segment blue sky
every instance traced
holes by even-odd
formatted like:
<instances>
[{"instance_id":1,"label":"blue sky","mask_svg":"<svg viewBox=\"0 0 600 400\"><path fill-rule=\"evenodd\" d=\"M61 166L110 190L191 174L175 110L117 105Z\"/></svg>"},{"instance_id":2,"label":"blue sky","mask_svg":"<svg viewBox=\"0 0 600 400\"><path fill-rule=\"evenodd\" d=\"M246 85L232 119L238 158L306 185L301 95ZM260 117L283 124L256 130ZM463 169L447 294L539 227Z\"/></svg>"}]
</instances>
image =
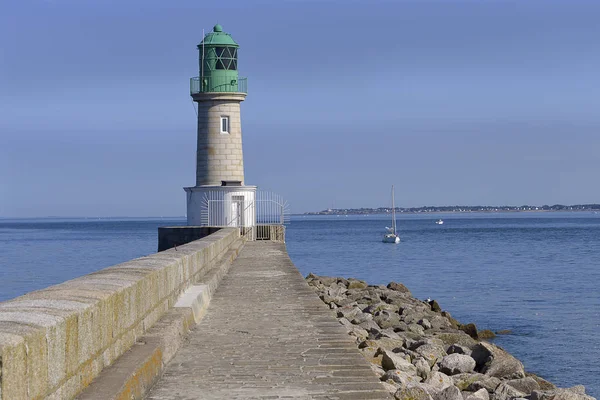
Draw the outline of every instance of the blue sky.
<instances>
[{"instance_id":1,"label":"blue sky","mask_svg":"<svg viewBox=\"0 0 600 400\"><path fill-rule=\"evenodd\" d=\"M197 44L202 40L202 29L209 30L217 21L240 43L239 70L249 81L249 94L242 106L246 182L279 193L289 200L293 213L335 207L384 206L389 200L389 186L395 183L398 206L469 204L539 204L600 202L598 175L600 168L600 54L598 50L600 1L472 1L186 1L125 1L25 0L0 2L0 216L169 216L185 214L184 187L195 183L195 115L189 95L189 77L197 75Z\"/></svg>"}]
</instances>

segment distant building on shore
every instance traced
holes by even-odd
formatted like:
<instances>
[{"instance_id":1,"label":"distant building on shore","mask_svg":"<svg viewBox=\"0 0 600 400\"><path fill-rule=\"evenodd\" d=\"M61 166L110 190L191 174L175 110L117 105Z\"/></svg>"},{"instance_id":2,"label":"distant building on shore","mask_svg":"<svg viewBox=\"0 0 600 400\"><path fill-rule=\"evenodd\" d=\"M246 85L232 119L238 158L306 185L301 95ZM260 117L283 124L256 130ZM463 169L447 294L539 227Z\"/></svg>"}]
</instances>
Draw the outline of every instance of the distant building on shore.
<instances>
[{"instance_id":1,"label":"distant building on shore","mask_svg":"<svg viewBox=\"0 0 600 400\"><path fill-rule=\"evenodd\" d=\"M462 213L479 212L520 212L571 211L575 212L582 211L591 211L595 212L600 211L600 204L591 204L563 205L558 204L550 206L549 205L535 206L526 205L520 206L430 206L416 207L396 207L396 212L403 213L427 213L450 212ZM338 209L329 209L321 211L304 213L307 215L334 215L357 214L384 214L391 213L391 208L380 207L378 208L360 208Z\"/></svg>"}]
</instances>

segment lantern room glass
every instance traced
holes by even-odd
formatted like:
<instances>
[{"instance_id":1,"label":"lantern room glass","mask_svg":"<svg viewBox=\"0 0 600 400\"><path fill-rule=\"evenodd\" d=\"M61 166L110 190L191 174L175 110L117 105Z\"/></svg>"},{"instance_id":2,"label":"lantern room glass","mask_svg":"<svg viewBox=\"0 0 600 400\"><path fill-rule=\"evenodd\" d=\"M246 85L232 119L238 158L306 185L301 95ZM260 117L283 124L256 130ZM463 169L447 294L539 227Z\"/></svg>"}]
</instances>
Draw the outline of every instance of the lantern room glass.
<instances>
[{"instance_id":1,"label":"lantern room glass","mask_svg":"<svg viewBox=\"0 0 600 400\"><path fill-rule=\"evenodd\" d=\"M216 60L215 69L220 70L237 70L237 48L233 47L216 47L215 50Z\"/></svg>"}]
</instances>

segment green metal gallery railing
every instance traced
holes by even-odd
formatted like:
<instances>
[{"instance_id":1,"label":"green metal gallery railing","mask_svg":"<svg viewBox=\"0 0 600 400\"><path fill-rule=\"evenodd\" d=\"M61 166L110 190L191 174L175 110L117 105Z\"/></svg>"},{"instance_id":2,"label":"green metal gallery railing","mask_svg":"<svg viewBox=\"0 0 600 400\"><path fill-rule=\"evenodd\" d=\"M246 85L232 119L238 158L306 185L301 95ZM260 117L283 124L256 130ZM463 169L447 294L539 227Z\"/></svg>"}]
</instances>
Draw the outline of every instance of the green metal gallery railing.
<instances>
[{"instance_id":1,"label":"green metal gallery railing","mask_svg":"<svg viewBox=\"0 0 600 400\"><path fill-rule=\"evenodd\" d=\"M193 94L215 92L232 92L247 93L247 77L238 77L237 79L233 79L230 77L206 77L202 78L198 77L192 77L190 80L190 93Z\"/></svg>"}]
</instances>

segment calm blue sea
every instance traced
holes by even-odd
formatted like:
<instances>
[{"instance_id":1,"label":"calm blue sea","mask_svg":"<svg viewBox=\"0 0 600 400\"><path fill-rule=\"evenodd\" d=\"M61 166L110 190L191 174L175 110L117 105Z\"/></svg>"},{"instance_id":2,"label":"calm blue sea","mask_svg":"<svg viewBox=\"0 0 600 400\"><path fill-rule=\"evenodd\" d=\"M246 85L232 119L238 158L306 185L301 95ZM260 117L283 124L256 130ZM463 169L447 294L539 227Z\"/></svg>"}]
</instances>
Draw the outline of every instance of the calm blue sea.
<instances>
[{"instance_id":1,"label":"calm blue sea","mask_svg":"<svg viewBox=\"0 0 600 400\"><path fill-rule=\"evenodd\" d=\"M500 214L399 215L398 222L402 242L397 245L381 243L381 237L390 221L384 216L314 217L294 216L287 232L287 245L290 256L303 275L313 272L317 274L360 278L374 284L398 281L408 286L416 297L435 299L460 322L475 322L478 327L495 330L510 329L514 334L498 337L496 342L522 360L527 369L563 387L584 384L591 395L600 397L600 228L600 213L530 213ZM158 226L182 224L184 220L150 219L92 220L43 219L39 220L0 220L0 301L73 278L102 268L156 251ZM440 217L446 222L438 226L433 222Z\"/></svg>"}]
</instances>

